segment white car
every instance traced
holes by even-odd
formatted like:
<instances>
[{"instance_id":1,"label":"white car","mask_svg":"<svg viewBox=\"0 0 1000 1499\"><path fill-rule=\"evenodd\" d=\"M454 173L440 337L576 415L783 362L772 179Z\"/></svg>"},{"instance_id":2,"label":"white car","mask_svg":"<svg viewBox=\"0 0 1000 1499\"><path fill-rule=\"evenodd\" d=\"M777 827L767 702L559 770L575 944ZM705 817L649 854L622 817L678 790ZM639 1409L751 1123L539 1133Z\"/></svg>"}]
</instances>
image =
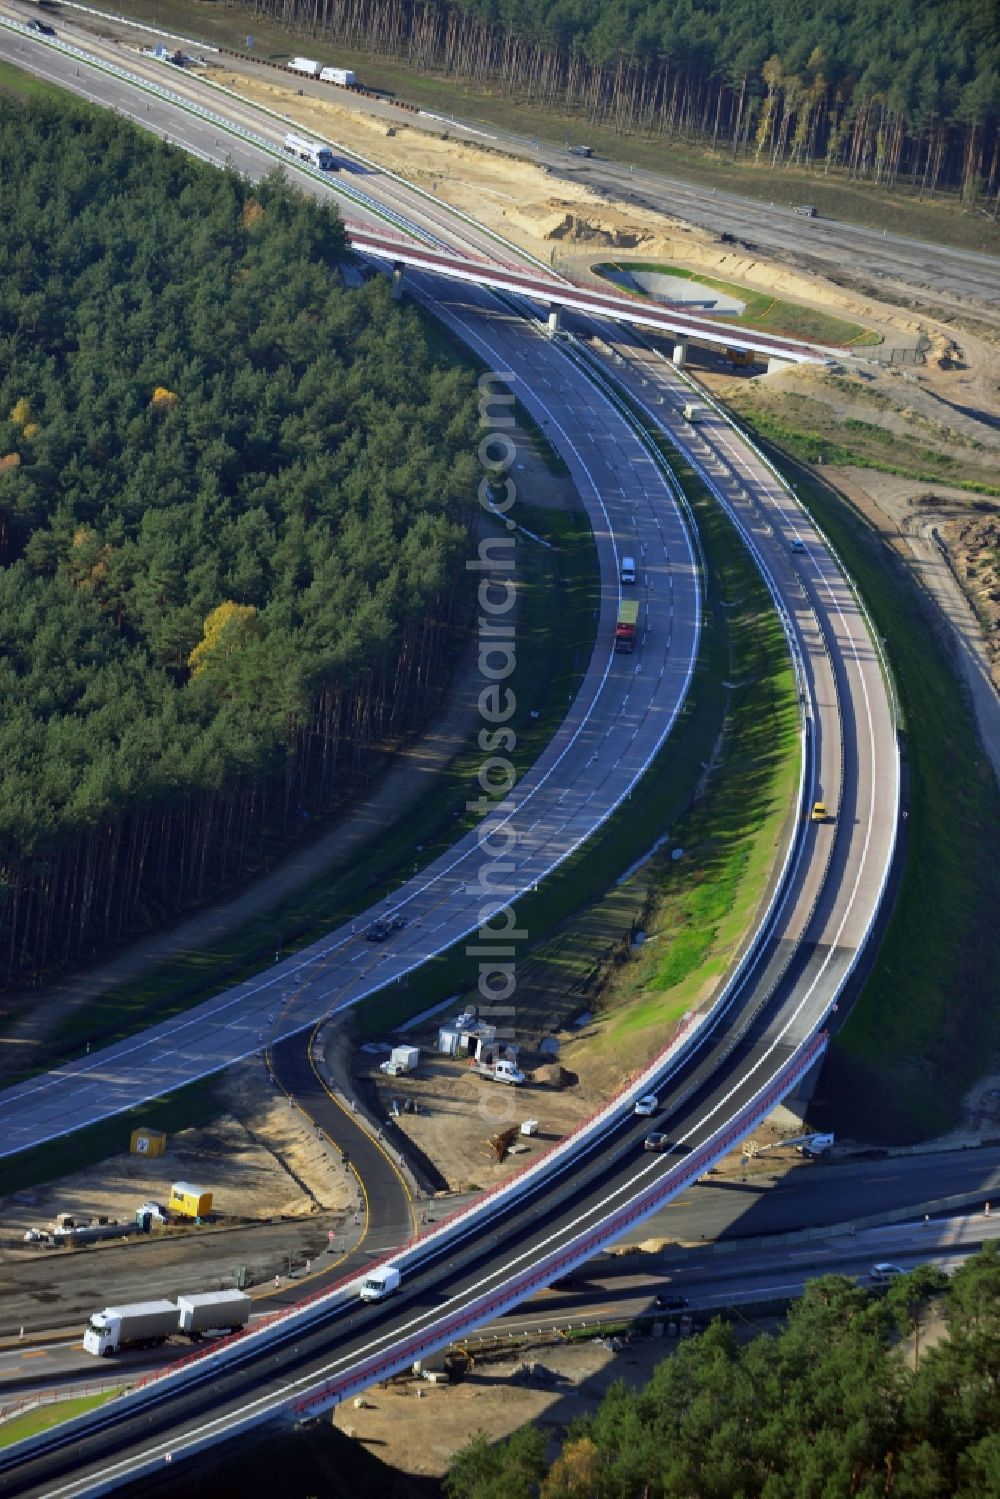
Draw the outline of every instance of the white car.
<instances>
[{"instance_id":1,"label":"white car","mask_svg":"<svg viewBox=\"0 0 1000 1499\"><path fill-rule=\"evenodd\" d=\"M634 1106L634 1115L641 1117L648 1117L655 1113L659 1106L657 1095L645 1095L638 1100Z\"/></svg>"}]
</instances>

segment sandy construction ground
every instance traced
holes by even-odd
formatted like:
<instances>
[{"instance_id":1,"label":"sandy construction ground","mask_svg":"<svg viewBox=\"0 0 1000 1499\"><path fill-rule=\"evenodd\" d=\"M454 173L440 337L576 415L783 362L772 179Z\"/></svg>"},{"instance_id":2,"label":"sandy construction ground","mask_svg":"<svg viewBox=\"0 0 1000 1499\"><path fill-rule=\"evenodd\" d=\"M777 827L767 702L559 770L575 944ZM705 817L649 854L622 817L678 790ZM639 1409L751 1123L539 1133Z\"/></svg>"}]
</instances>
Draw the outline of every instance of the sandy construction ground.
<instances>
[{"instance_id":1,"label":"sandy construction ground","mask_svg":"<svg viewBox=\"0 0 1000 1499\"><path fill-rule=\"evenodd\" d=\"M852 319L881 333L884 341L860 375L800 368L763 380L746 381L719 373L706 376L709 385L747 411L804 397L823 403L834 422L862 421L883 429L902 446L927 446L953 457L970 479L994 485L1000 465L1000 350L975 333L760 256L661 213L612 200L575 183L554 180L544 169L485 146L479 149L448 139L446 132L415 125L392 125L341 102L307 99L285 84L227 74L224 81L242 95L297 118L302 124L400 174L452 206L467 211L536 256L581 279L596 279L591 268L609 252L648 260L653 257ZM955 578L967 591L986 630L986 645L994 680L1000 681L1000 581L996 572L996 516L976 506L975 497L955 491L937 513L924 496L928 486L913 485L904 497L893 477L864 469L864 489L904 533L908 506L918 501L923 521L940 519L953 554ZM893 348L913 349L920 338L928 345L923 365L881 369L877 359Z\"/></svg>"},{"instance_id":2,"label":"sandy construction ground","mask_svg":"<svg viewBox=\"0 0 1000 1499\"><path fill-rule=\"evenodd\" d=\"M260 1222L278 1217L292 1219L346 1210L354 1199L350 1178L297 1109L289 1106L284 1096L268 1091L261 1063L246 1062L228 1073L225 1086L231 1111L205 1128L184 1130L169 1139L166 1153L158 1158L128 1153L128 1132L123 1125L124 1151L95 1167L16 1196L0 1199L0 1237L19 1236L29 1227L46 1227L58 1213L70 1213L79 1221L104 1215L121 1220L133 1218L136 1207L147 1200L166 1204L172 1182L190 1181L213 1193L213 1217L220 1222ZM155 1128L155 1110L147 1123Z\"/></svg>"}]
</instances>

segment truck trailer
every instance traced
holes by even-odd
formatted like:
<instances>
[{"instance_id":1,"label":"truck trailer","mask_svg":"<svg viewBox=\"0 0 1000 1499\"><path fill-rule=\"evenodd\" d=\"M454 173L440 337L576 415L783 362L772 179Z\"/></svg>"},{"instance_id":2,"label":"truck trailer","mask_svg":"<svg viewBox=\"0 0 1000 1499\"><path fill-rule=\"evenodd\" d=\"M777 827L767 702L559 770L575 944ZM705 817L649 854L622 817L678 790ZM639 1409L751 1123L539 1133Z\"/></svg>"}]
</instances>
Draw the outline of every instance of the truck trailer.
<instances>
[{"instance_id":1,"label":"truck trailer","mask_svg":"<svg viewBox=\"0 0 1000 1499\"><path fill-rule=\"evenodd\" d=\"M173 1302L165 1299L107 1307L93 1315L84 1334L83 1349L96 1356L106 1356L131 1348L150 1348L163 1344L178 1328L178 1308Z\"/></svg>"},{"instance_id":2,"label":"truck trailer","mask_svg":"<svg viewBox=\"0 0 1000 1499\"><path fill-rule=\"evenodd\" d=\"M175 1333L180 1333L195 1341L208 1332L233 1333L249 1323L252 1304L250 1297L238 1289L179 1295L176 1304L166 1299L105 1308L92 1316L83 1337L84 1350L96 1356L104 1356L134 1348L148 1348L160 1345Z\"/></svg>"},{"instance_id":3,"label":"truck trailer","mask_svg":"<svg viewBox=\"0 0 1000 1499\"><path fill-rule=\"evenodd\" d=\"M634 600L620 602L615 630L615 650L622 652L633 652L636 642L639 604Z\"/></svg>"},{"instance_id":4,"label":"truck trailer","mask_svg":"<svg viewBox=\"0 0 1000 1499\"><path fill-rule=\"evenodd\" d=\"M356 83L356 76L353 70L329 66L323 67L319 75L320 80L335 83L347 87L353 87Z\"/></svg>"},{"instance_id":5,"label":"truck trailer","mask_svg":"<svg viewBox=\"0 0 1000 1499\"><path fill-rule=\"evenodd\" d=\"M295 56L287 64L288 70L310 77L318 78L321 72L321 65L319 61L303 57Z\"/></svg>"},{"instance_id":6,"label":"truck trailer","mask_svg":"<svg viewBox=\"0 0 1000 1499\"><path fill-rule=\"evenodd\" d=\"M195 1341L208 1332L232 1333L246 1326L249 1321L252 1303L250 1297L242 1291L232 1289L221 1291L180 1295L177 1300L177 1330Z\"/></svg>"}]
</instances>

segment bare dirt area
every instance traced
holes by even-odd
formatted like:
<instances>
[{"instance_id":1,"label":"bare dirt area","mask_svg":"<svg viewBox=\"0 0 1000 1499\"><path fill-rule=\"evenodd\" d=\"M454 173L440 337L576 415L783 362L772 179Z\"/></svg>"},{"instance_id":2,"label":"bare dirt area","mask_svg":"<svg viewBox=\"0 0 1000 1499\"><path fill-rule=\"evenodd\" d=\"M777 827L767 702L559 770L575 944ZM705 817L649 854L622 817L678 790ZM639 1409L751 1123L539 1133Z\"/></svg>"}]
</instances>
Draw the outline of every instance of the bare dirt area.
<instances>
[{"instance_id":1,"label":"bare dirt area","mask_svg":"<svg viewBox=\"0 0 1000 1499\"><path fill-rule=\"evenodd\" d=\"M590 1078L586 1086L575 1083L562 1087L555 1081L528 1081L517 1088L500 1084L472 1071L467 1059L443 1056L423 1048L417 1073L393 1078L382 1077L375 1062L368 1071L385 1118L392 1121L392 1136L403 1136L431 1161L454 1193L488 1188L526 1166L587 1118L602 1102L601 1091ZM529 1136L520 1134L520 1124L528 1119L537 1121L537 1132ZM538 1059L542 1072L557 1076L561 1068ZM507 1148L500 1147L500 1137L513 1129L515 1137ZM521 1057L522 1066L530 1067L532 1058ZM414 1104L418 1112L407 1111Z\"/></svg>"},{"instance_id":2,"label":"bare dirt area","mask_svg":"<svg viewBox=\"0 0 1000 1499\"><path fill-rule=\"evenodd\" d=\"M555 1440L567 1423L587 1416L617 1379L639 1388L672 1349L666 1338L640 1338L615 1351L599 1341L549 1343L521 1348L512 1355L477 1359L465 1377L454 1385L431 1385L420 1379L407 1379L367 1392L360 1402L338 1407L333 1425L370 1448L393 1467L412 1474L444 1475L456 1454L478 1429L497 1442L528 1422L550 1431Z\"/></svg>"},{"instance_id":3,"label":"bare dirt area","mask_svg":"<svg viewBox=\"0 0 1000 1499\"><path fill-rule=\"evenodd\" d=\"M268 1088L260 1064L249 1062L235 1069L224 1084L231 1111L204 1129L183 1130L169 1140L167 1152L157 1159L125 1152L65 1179L0 1200L0 1327L62 1326L77 1320L112 1295L124 1300L180 1290L207 1289L235 1276L237 1265L244 1265L249 1285L287 1271L290 1252L295 1266L326 1248L328 1233L341 1231L356 1203L356 1182L298 1109ZM136 1208L146 1201L166 1204L172 1182L187 1180L213 1193L212 1219L203 1228L176 1221L147 1235L72 1249L54 1249L22 1242L25 1229L47 1227L59 1213L70 1213L78 1224L102 1217L133 1221Z\"/></svg>"},{"instance_id":4,"label":"bare dirt area","mask_svg":"<svg viewBox=\"0 0 1000 1499\"><path fill-rule=\"evenodd\" d=\"M123 1220L132 1218L137 1207L146 1200L165 1204L173 1181L190 1181L213 1193L212 1220L219 1223L250 1223L275 1217L298 1218L346 1209L353 1197L348 1185L350 1179L296 1108L289 1106L285 1096L268 1089L261 1063L247 1062L232 1070L223 1085L231 1111L207 1128L183 1130L168 1140L167 1152L157 1158L125 1152L92 1168L0 1202L0 1234L6 1237L53 1221L57 1213L71 1213L78 1221L104 1215Z\"/></svg>"}]
</instances>

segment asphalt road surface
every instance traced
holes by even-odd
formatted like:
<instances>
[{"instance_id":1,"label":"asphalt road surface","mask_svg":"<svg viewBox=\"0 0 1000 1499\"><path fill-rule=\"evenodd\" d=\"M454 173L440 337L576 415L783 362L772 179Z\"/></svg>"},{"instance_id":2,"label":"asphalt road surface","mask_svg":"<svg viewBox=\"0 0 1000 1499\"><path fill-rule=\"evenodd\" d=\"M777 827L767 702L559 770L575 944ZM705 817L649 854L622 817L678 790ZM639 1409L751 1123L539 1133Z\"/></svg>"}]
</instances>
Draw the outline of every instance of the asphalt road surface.
<instances>
[{"instance_id":1,"label":"asphalt road surface","mask_svg":"<svg viewBox=\"0 0 1000 1499\"><path fill-rule=\"evenodd\" d=\"M543 755L506 798L505 840L517 839L499 862L484 852L477 831L469 834L448 853L398 890L390 902L257 978L164 1025L0 1094L0 1157L116 1113L218 1069L390 984L479 925L485 913L539 882L604 821L657 751L675 720L689 685L700 632L699 582L691 539L668 485L621 415L539 330L470 289L449 313L453 325L461 325L494 370L512 372L514 389L564 457L590 516L600 556L602 590L595 653L567 717ZM619 594L618 558L638 542L648 549L647 590L656 602L642 623L642 649L629 656L611 648ZM215 146L217 127L186 114L181 117L188 142L224 159L229 145ZM368 919L391 913L406 917L407 925L382 944L365 942ZM128 101L141 117L133 92L118 79L98 72L94 88L102 102ZM47 51L45 68L77 78L75 61ZM510 889L499 898L489 892L496 880ZM0 32L0 52L11 46L9 35ZM255 170L267 169L269 158L260 157Z\"/></svg>"}]
</instances>

